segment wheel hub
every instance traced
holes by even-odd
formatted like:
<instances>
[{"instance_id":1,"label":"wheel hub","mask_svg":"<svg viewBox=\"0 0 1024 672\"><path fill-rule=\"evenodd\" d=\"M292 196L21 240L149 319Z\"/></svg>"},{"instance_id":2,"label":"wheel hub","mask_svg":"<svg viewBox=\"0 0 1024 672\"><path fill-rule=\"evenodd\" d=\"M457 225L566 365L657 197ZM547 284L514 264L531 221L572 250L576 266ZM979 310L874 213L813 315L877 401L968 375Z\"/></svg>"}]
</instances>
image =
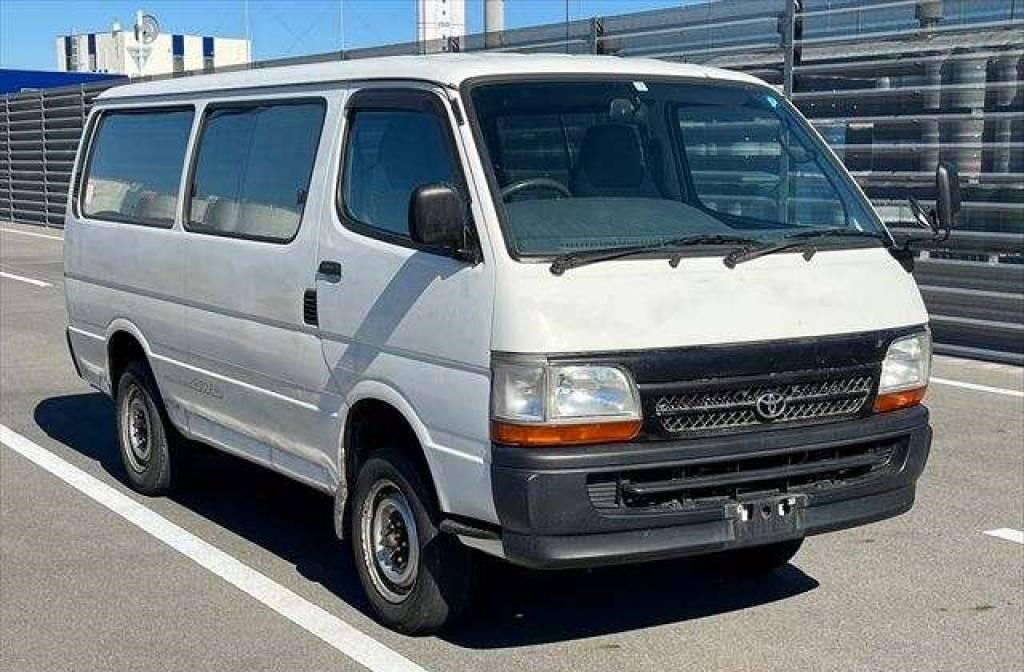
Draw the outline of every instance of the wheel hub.
<instances>
[{"instance_id":1,"label":"wheel hub","mask_svg":"<svg viewBox=\"0 0 1024 672\"><path fill-rule=\"evenodd\" d=\"M381 479L370 491L361 519L361 530L363 538L364 558L375 587L389 601L397 603L405 599L415 584L418 572L419 550L416 523L407 499L393 482Z\"/></svg>"},{"instance_id":2,"label":"wheel hub","mask_svg":"<svg viewBox=\"0 0 1024 672\"><path fill-rule=\"evenodd\" d=\"M152 451L152 426L149 409L142 392L138 387L132 386L129 391L123 409L122 422L125 453L133 470L141 473L146 469L150 460Z\"/></svg>"}]
</instances>

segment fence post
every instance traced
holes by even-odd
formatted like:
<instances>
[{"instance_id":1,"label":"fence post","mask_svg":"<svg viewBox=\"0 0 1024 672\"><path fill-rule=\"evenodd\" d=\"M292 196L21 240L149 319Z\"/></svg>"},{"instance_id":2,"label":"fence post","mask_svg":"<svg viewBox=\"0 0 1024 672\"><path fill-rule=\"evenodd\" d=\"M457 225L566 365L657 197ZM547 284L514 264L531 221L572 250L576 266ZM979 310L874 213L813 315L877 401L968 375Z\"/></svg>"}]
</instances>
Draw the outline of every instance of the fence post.
<instances>
[{"instance_id":1,"label":"fence post","mask_svg":"<svg viewBox=\"0 0 1024 672\"><path fill-rule=\"evenodd\" d=\"M798 64L800 59L799 48L795 41L803 36L798 24L797 14L800 10L800 0L786 0L785 10L781 18L780 31L782 35L783 59L783 93L786 98L790 98L793 92L794 84L794 66Z\"/></svg>"},{"instance_id":2,"label":"fence post","mask_svg":"<svg viewBox=\"0 0 1024 672\"><path fill-rule=\"evenodd\" d=\"M48 228L50 226L49 215L50 206L49 191L49 168L46 127L46 99L47 95L46 90L39 90L40 139L43 183L42 188L43 220L43 226Z\"/></svg>"},{"instance_id":3,"label":"fence post","mask_svg":"<svg viewBox=\"0 0 1024 672\"><path fill-rule=\"evenodd\" d=\"M5 211L8 217L12 222L14 219L13 204L13 171L11 155L12 150L12 146L10 141L11 129L9 105L9 94L1 96L3 100L3 111L4 127L5 131L3 140L4 144L3 150L6 167L6 207Z\"/></svg>"},{"instance_id":4,"label":"fence post","mask_svg":"<svg viewBox=\"0 0 1024 672\"><path fill-rule=\"evenodd\" d=\"M591 54L601 54L603 51L600 41L604 31L602 21L600 17L591 17L588 38L588 45Z\"/></svg>"}]
</instances>

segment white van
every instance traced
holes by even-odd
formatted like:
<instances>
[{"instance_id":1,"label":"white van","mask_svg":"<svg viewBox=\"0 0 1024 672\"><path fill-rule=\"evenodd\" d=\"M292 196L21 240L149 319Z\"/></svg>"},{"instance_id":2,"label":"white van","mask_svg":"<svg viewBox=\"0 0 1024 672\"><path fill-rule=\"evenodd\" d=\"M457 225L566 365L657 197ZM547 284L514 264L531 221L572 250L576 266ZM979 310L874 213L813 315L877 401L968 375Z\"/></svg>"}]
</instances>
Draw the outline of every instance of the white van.
<instances>
[{"instance_id":1,"label":"white van","mask_svg":"<svg viewBox=\"0 0 1024 672\"><path fill-rule=\"evenodd\" d=\"M247 458L335 496L337 534L350 539L360 577L379 619L402 632L429 633L453 621L468 605L481 552L534 568L582 567L712 553L724 565L755 572L786 563L806 536L872 522L909 510L932 436L923 398L931 359L927 314L910 272L914 255L896 244L832 150L776 90L745 74L651 60L567 56L441 55L316 64L116 86L96 99L79 152L66 223L65 265L69 345L80 376L113 397L127 481L141 493L160 494L172 486L187 438ZM955 171L941 166L937 213L915 209L921 222L946 236L959 202Z\"/></svg>"}]
</instances>

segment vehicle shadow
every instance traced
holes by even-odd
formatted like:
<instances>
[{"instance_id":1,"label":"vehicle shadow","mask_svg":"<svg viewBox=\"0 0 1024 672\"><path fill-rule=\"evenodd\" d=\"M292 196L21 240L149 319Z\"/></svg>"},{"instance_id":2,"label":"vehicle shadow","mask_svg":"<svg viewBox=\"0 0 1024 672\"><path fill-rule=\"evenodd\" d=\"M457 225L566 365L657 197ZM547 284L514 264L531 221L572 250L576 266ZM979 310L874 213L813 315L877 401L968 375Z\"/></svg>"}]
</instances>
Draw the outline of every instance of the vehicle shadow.
<instances>
[{"instance_id":1,"label":"vehicle shadow","mask_svg":"<svg viewBox=\"0 0 1024 672\"><path fill-rule=\"evenodd\" d=\"M169 495L170 499L200 516L293 564L302 576L327 588L352 606L368 613L368 607L352 563L349 549L336 538L333 526L333 502L327 495L242 459L207 447L191 444L184 487L175 490ZM35 408L34 421L49 437L97 462L107 472L123 482L123 468L117 446L113 404L107 396L98 392L55 397L43 400Z\"/></svg>"},{"instance_id":2,"label":"vehicle shadow","mask_svg":"<svg viewBox=\"0 0 1024 672\"><path fill-rule=\"evenodd\" d=\"M486 590L475 613L463 625L442 637L454 645L476 649L507 648L572 640L698 619L786 599L815 589L819 583L792 565L759 577L726 576L695 560L674 560L640 565L580 571L534 572L487 561ZM236 457L210 449L198 449L190 460L187 487L173 493L170 499L207 520L254 543L295 566L300 575L327 588L351 606L365 612L369 610L353 566L349 549L334 537L330 497ZM37 424L49 437L93 460L120 479L122 468L117 448L112 404L104 394L90 393L47 398L38 404L33 415Z\"/></svg>"},{"instance_id":3,"label":"vehicle shadow","mask_svg":"<svg viewBox=\"0 0 1024 672\"><path fill-rule=\"evenodd\" d=\"M490 571L488 596L475 616L454 632L442 635L445 640L459 646L476 649L506 648L569 641L700 619L786 599L818 588L818 582L791 564L767 574L742 577L718 572L699 560L677 559L644 564L586 570L535 572L505 565L495 565Z\"/></svg>"}]
</instances>

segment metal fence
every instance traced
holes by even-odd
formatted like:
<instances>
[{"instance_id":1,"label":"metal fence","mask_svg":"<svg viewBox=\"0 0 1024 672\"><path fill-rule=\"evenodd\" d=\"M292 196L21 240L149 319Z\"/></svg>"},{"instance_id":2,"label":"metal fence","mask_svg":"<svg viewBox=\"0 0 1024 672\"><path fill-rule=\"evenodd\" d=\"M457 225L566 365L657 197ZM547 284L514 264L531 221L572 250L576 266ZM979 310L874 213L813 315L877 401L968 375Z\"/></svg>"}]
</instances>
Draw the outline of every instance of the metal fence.
<instances>
[{"instance_id":1,"label":"metal fence","mask_svg":"<svg viewBox=\"0 0 1024 672\"><path fill-rule=\"evenodd\" d=\"M941 351L1024 364L1024 0L710 0L703 4L466 36L444 42L400 44L255 63L243 67L262 68L310 62L441 51L492 51L593 53L691 62L744 70L781 88L829 141L898 236L908 235L912 219L905 199L912 194L927 205L934 198L933 171L938 160L951 160L960 168L964 201L958 229L948 242L922 253L916 275L932 315L932 326ZM96 84L0 97L0 218L62 227L70 170L83 122L94 97L109 84Z\"/></svg>"},{"instance_id":2,"label":"metal fence","mask_svg":"<svg viewBox=\"0 0 1024 672\"><path fill-rule=\"evenodd\" d=\"M73 163L86 117L94 97L110 86L106 81L92 84L22 93L0 97L0 219L43 224L49 226L63 226L65 206Z\"/></svg>"}]
</instances>

